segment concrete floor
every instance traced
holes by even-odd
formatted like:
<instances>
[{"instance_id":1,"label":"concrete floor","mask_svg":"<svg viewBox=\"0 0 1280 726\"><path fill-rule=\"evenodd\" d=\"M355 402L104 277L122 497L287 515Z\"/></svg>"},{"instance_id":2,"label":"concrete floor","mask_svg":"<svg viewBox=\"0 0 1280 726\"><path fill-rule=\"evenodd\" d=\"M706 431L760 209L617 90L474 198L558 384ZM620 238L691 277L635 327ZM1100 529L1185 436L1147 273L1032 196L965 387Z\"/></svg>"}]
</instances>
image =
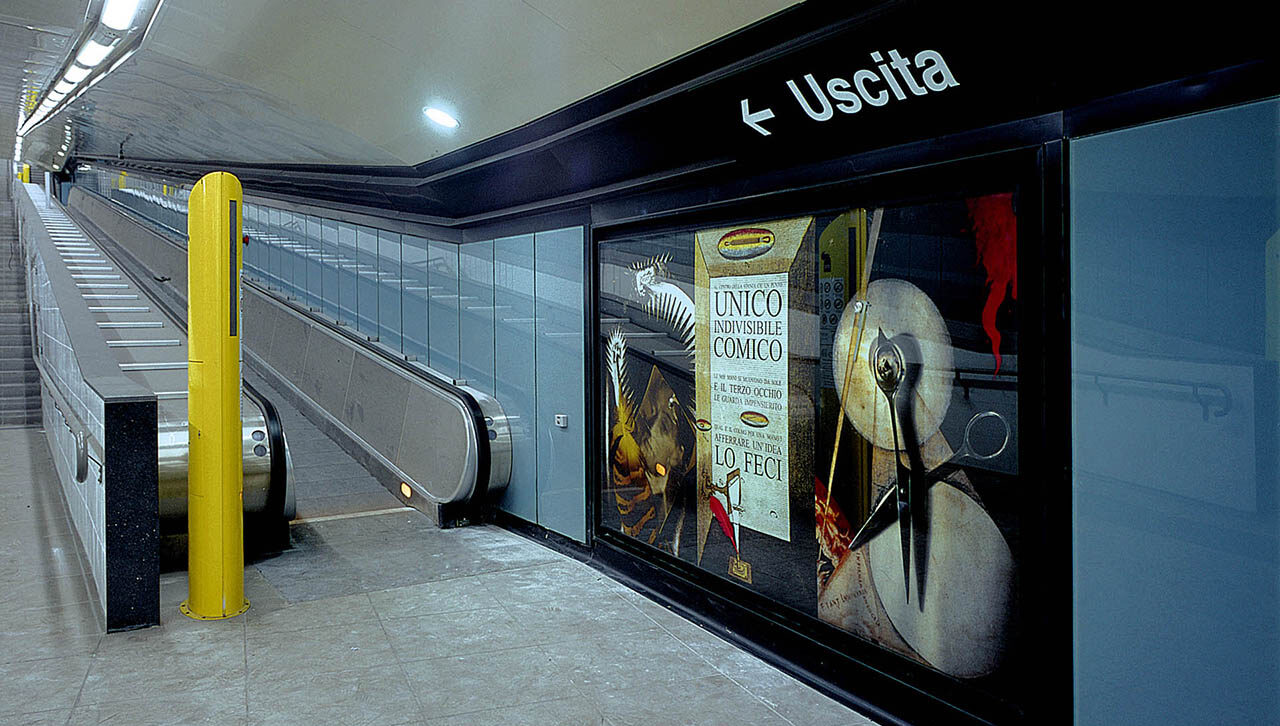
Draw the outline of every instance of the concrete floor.
<instances>
[{"instance_id":1,"label":"concrete floor","mask_svg":"<svg viewBox=\"0 0 1280 726\"><path fill-rule=\"evenodd\" d=\"M594 570L492 525L439 531L414 511L320 518L293 526L294 550L246 568L245 583L252 607L243 617L203 623L182 617L176 608L187 592L185 572L162 576L162 626L136 632L104 635L89 600L82 559L63 506L43 436L37 429L0 429L0 723L26 726L77 724L309 724L418 724L659 725L678 724L857 725L871 722Z\"/></svg>"}]
</instances>

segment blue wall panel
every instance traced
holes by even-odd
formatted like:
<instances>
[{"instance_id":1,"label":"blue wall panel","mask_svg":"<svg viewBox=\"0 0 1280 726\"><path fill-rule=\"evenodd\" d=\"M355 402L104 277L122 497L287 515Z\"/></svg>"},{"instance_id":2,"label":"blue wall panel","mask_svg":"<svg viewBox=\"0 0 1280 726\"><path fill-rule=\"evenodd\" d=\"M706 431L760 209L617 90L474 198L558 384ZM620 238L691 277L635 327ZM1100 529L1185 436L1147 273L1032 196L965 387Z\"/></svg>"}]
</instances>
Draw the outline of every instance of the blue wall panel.
<instances>
[{"instance_id":1,"label":"blue wall panel","mask_svg":"<svg viewBox=\"0 0 1280 726\"><path fill-rule=\"evenodd\" d=\"M538 522L537 495L537 449L536 424L537 411L535 378L533 234L494 240L495 390L511 425L513 447L511 480L499 505L508 512L532 522Z\"/></svg>"},{"instance_id":2,"label":"blue wall panel","mask_svg":"<svg viewBox=\"0 0 1280 726\"><path fill-rule=\"evenodd\" d=\"M579 227L538 233L535 240L535 292L538 464L538 524L580 541L586 538L585 405L584 397L585 363L584 317L584 253L583 230ZM567 416L568 427L556 426L555 414Z\"/></svg>"}]
</instances>

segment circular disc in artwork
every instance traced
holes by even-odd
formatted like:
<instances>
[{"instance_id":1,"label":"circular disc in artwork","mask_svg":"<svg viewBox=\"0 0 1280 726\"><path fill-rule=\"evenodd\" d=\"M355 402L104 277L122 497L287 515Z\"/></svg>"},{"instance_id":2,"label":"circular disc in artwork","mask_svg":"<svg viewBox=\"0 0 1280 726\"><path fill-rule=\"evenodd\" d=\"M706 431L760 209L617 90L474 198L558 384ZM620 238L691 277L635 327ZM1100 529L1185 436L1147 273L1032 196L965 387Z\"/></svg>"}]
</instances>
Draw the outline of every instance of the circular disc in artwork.
<instances>
[{"instance_id":1,"label":"circular disc in artwork","mask_svg":"<svg viewBox=\"0 0 1280 726\"><path fill-rule=\"evenodd\" d=\"M914 541L911 550L910 597L903 582L902 552L899 530L896 520L867 544L872 579L879 599L892 624L907 644L929 664L952 677L971 678L987 674L996 667L1004 650L1011 600L1013 561L1008 544L990 516L977 502L952 486L937 483L928 490L927 564L923 594L918 591L918 563Z\"/></svg>"},{"instance_id":2,"label":"circular disc in artwork","mask_svg":"<svg viewBox=\"0 0 1280 726\"><path fill-rule=\"evenodd\" d=\"M894 449L894 441L888 399L877 385L868 362L869 351L880 332L890 339L902 334L909 334L915 338L922 357L922 369L913 391L915 420L918 440L924 442L938 430L950 404L954 372L954 354L943 318L928 295L911 283L896 279L878 279L868 286L866 320L854 366L848 377L850 391L845 391L847 361L852 343L857 337L857 319L852 302L845 307L836 334L833 347L833 376L846 413L857 431L879 448Z\"/></svg>"}]
</instances>

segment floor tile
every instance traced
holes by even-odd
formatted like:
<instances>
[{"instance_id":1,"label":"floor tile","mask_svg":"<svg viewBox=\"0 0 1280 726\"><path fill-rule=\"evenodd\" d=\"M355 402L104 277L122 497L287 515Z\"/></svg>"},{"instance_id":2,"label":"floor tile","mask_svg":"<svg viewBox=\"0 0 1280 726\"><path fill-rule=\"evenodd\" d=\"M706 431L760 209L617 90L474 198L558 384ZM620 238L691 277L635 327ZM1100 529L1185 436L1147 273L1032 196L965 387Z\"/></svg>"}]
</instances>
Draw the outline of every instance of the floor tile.
<instances>
[{"instance_id":1,"label":"floor tile","mask_svg":"<svg viewBox=\"0 0 1280 726\"><path fill-rule=\"evenodd\" d=\"M428 720L426 726L600 726L605 724L604 717L592 701L581 697L570 698L464 714Z\"/></svg>"},{"instance_id":2,"label":"floor tile","mask_svg":"<svg viewBox=\"0 0 1280 726\"><path fill-rule=\"evenodd\" d=\"M585 693L615 690L624 691L703 676L720 675L710 664L659 627L641 631L565 639L542 646L551 663Z\"/></svg>"},{"instance_id":3,"label":"floor tile","mask_svg":"<svg viewBox=\"0 0 1280 726\"><path fill-rule=\"evenodd\" d=\"M0 665L0 714L5 714L65 708L73 706L89 671L91 659L85 656L78 656L29 661Z\"/></svg>"},{"instance_id":4,"label":"floor tile","mask_svg":"<svg viewBox=\"0 0 1280 726\"><path fill-rule=\"evenodd\" d=\"M36 713L16 714L0 714L0 721L7 726L63 726L68 723L71 709L55 709L57 710L44 711Z\"/></svg>"},{"instance_id":5,"label":"floor tile","mask_svg":"<svg viewBox=\"0 0 1280 726\"><path fill-rule=\"evenodd\" d=\"M505 603L534 603L573 596L577 594L598 592L601 588L598 580L604 576L577 562L563 560L528 567L511 569L480 575L479 580L495 598Z\"/></svg>"},{"instance_id":6,"label":"floor tile","mask_svg":"<svg viewBox=\"0 0 1280 726\"><path fill-rule=\"evenodd\" d=\"M104 638L94 658L81 698L81 704L105 703L129 700L138 697L140 684L145 684L149 693L173 693L243 687L245 674L243 638L230 634L211 634L207 631L177 632L157 627L128 634L112 634Z\"/></svg>"},{"instance_id":7,"label":"floor tile","mask_svg":"<svg viewBox=\"0 0 1280 726\"><path fill-rule=\"evenodd\" d=\"M596 636L608 636L654 628L653 622L628 602L612 592L600 591L577 592L572 590L562 597L534 603L510 603L505 606L517 621L521 622L537 642L561 642L565 640Z\"/></svg>"},{"instance_id":8,"label":"floor tile","mask_svg":"<svg viewBox=\"0 0 1280 726\"><path fill-rule=\"evenodd\" d=\"M369 593L370 599L379 616L384 619L414 617L427 614L463 611L497 606L499 603L482 584L479 577L475 576L436 581Z\"/></svg>"},{"instance_id":9,"label":"floor tile","mask_svg":"<svg viewBox=\"0 0 1280 726\"><path fill-rule=\"evenodd\" d=\"M241 685L209 691L157 693L149 688L128 700L79 706L72 713L70 724L74 726L125 725L134 726L242 726L247 723L244 689Z\"/></svg>"},{"instance_id":10,"label":"floor tile","mask_svg":"<svg viewBox=\"0 0 1280 726\"><path fill-rule=\"evenodd\" d=\"M503 608L485 609L440 613L409 618L390 619L383 622L383 626L400 660L406 661L500 650L535 644L534 636L523 623L519 623Z\"/></svg>"},{"instance_id":11,"label":"floor tile","mask_svg":"<svg viewBox=\"0 0 1280 726\"><path fill-rule=\"evenodd\" d=\"M249 715L252 723L267 726L338 724L346 726L384 726L418 722L422 716L405 675L397 664L329 673L316 673L284 671L269 678L251 679L248 688Z\"/></svg>"},{"instance_id":12,"label":"floor tile","mask_svg":"<svg viewBox=\"0 0 1280 726\"><path fill-rule=\"evenodd\" d=\"M550 665L549 659L536 646L492 652L408 662L403 665L426 717L433 718L558 699L574 691L568 678Z\"/></svg>"},{"instance_id":13,"label":"floor tile","mask_svg":"<svg viewBox=\"0 0 1280 726\"><path fill-rule=\"evenodd\" d=\"M251 606L244 616L249 633L286 632L317 628L330 628L365 621L375 621L379 618L366 594L359 593L340 597L305 601L272 608L265 605L260 608Z\"/></svg>"},{"instance_id":14,"label":"floor tile","mask_svg":"<svg viewBox=\"0 0 1280 726\"><path fill-rule=\"evenodd\" d=\"M610 723L619 726L712 726L793 726L759 700L742 689L732 681L722 676L711 677L672 682L650 689L612 689L595 694L596 703Z\"/></svg>"},{"instance_id":15,"label":"floor tile","mask_svg":"<svg viewBox=\"0 0 1280 726\"><path fill-rule=\"evenodd\" d=\"M247 660L250 679L273 678L286 671L305 671L313 673L332 672L394 664L397 659L379 621L374 620L341 625L288 632L271 632L263 633L250 629L247 640Z\"/></svg>"}]
</instances>

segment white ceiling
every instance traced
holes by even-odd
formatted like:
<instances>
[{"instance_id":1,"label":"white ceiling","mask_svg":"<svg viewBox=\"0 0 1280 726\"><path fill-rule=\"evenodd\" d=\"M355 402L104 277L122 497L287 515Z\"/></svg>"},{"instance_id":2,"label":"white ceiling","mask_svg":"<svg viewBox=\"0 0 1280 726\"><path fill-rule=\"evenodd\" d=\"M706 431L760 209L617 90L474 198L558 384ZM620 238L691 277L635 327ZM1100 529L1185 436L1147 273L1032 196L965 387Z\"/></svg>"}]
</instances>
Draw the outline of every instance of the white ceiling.
<instances>
[{"instance_id":1,"label":"white ceiling","mask_svg":"<svg viewBox=\"0 0 1280 726\"><path fill-rule=\"evenodd\" d=\"M126 157L303 163L415 164L515 128L794 4L796 0L294 0L166 0L142 50L116 72L85 94L69 113L77 120L81 153L117 155L122 140ZM51 5L78 24L87 0L5 0L5 12L35 17ZM422 116L422 107L429 104L443 106L462 121L454 132L442 132ZM13 74L12 65L0 63L0 73Z\"/></svg>"}]
</instances>

